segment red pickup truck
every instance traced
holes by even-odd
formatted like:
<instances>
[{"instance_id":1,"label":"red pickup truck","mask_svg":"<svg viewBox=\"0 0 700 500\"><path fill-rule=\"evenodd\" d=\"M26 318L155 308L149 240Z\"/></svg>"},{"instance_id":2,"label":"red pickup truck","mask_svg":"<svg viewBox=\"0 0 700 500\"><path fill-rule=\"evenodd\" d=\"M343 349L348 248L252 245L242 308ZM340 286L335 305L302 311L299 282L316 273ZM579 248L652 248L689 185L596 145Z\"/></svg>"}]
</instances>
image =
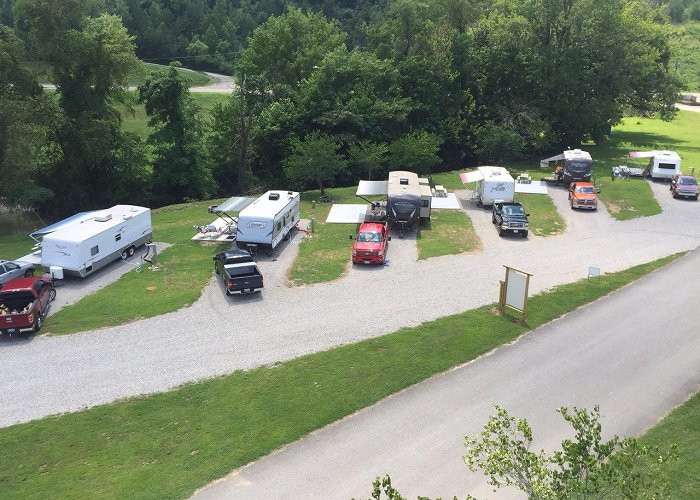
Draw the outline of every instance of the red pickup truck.
<instances>
[{"instance_id":1,"label":"red pickup truck","mask_svg":"<svg viewBox=\"0 0 700 500\"><path fill-rule=\"evenodd\" d=\"M353 264L382 264L385 262L387 246L391 238L388 234L389 231L387 222L380 223L366 222L360 225L359 231L352 249L352 260Z\"/></svg>"},{"instance_id":2,"label":"red pickup truck","mask_svg":"<svg viewBox=\"0 0 700 500\"><path fill-rule=\"evenodd\" d=\"M56 292L50 277L48 275L41 277L28 277L15 279L8 282L0 288L0 334L11 334L29 331L36 332L41 328L43 319L48 311L50 303L56 296Z\"/></svg>"}]
</instances>

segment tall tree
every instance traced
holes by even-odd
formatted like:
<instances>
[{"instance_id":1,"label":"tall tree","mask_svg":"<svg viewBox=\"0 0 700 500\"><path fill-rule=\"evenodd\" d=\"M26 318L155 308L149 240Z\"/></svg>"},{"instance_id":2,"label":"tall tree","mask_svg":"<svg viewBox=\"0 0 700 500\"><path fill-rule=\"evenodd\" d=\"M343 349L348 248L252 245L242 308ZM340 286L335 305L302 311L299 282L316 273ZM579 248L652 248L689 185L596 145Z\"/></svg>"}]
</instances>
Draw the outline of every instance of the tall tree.
<instances>
[{"instance_id":1,"label":"tall tree","mask_svg":"<svg viewBox=\"0 0 700 500\"><path fill-rule=\"evenodd\" d=\"M367 179L371 181L373 173L381 174L384 170L384 166L387 158L388 148L386 144L382 143L378 143L368 140L363 140L351 145L348 150L348 155L350 159L350 164L355 167L360 174L367 173Z\"/></svg>"},{"instance_id":2,"label":"tall tree","mask_svg":"<svg viewBox=\"0 0 700 500\"><path fill-rule=\"evenodd\" d=\"M198 108L192 99L185 81L176 69L177 65L172 64L167 72L151 75L139 89L139 101L144 103L149 119L149 125L156 130L147 139L154 151L153 170L153 196L156 203L161 204L176 203L191 199L201 199L207 197L214 191L215 187L204 143L204 125L198 113Z\"/></svg>"},{"instance_id":3,"label":"tall tree","mask_svg":"<svg viewBox=\"0 0 700 500\"><path fill-rule=\"evenodd\" d=\"M292 181L300 183L316 182L319 188L321 196L325 194L325 188L340 174L346 170L347 163L344 157L338 153L339 146L331 136L325 135L317 131L313 131L302 139L293 138L291 142L291 153L285 163L285 172Z\"/></svg>"},{"instance_id":4,"label":"tall tree","mask_svg":"<svg viewBox=\"0 0 700 500\"><path fill-rule=\"evenodd\" d=\"M395 141L389 145L389 163L392 168L408 170L422 175L426 175L430 173L432 168L440 162L438 151L441 144L441 139L435 134L430 133L423 130L419 130L410 133L403 137Z\"/></svg>"},{"instance_id":5,"label":"tall tree","mask_svg":"<svg viewBox=\"0 0 700 500\"><path fill-rule=\"evenodd\" d=\"M134 54L134 38L129 35L118 17L105 14L90 18L94 3L74 0L48 0L40 2L29 0L18 0L14 11L18 24L38 55L50 64L65 120L57 133L63 157L47 172L47 181L56 193L53 203L47 208L62 213L124 201L142 202L146 175L146 160L142 146L136 137L121 132L121 118L117 106L128 106L127 76L139 63Z\"/></svg>"}]
</instances>

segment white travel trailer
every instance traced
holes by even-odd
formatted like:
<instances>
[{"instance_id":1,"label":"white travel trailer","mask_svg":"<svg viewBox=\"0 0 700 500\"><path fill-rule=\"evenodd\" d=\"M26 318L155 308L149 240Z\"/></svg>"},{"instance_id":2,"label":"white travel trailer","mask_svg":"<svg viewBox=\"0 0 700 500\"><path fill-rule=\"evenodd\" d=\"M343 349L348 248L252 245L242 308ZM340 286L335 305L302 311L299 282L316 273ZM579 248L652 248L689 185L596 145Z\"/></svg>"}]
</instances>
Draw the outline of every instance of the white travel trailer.
<instances>
[{"instance_id":1,"label":"white travel trailer","mask_svg":"<svg viewBox=\"0 0 700 500\"><path fill-rule=\"evenodd\" d=\"M85 218L80 218L62 225L52 232L43 235L41 242L41 265L45 270L61 268L65 274L85 277L115 260L132 256L138 247L150 242L152 237L151 212L149 208L129 205L117 205L111 208L92 212Z\"/></svg>"},{"instance_id":2,"label":"white travel trailer","mask_svg":"<svg viewBox=\"0 0 700 500\"><path fill-rule=\"evenodd\" d=\"M674 176L681 173L681 158L675 151L665 151L653 150L651 151L637 151L629 152L630 158L650 158L649 162L644 172L644 174L654 179L670 179Z\"/></svg>"},{"instance_id":3,"label":"white travel trailer","mask_svg":"<svg viewBox=\"0 0 700 500\"><path fill-rule=\"evenodd\" d=\"M282 240L287 239L290 231L300 221L300 196L299 192L275 190L277 191L268 191L248 206L239 212L236 237L238 247L243 248L262 246L266 247L268 255L271 256L273 251Z\"/></svg>"},{"instance_id":4,"label":"white travel trailer","mask_svg":"<svg viewBox=\"0 0 700 500\"><path fill-rule=\"evenodd\" d=\"M475 195L477 204L489 206L493 204L495 200L510 202L514 201L515 187L515 182L508 170L503 167L493 166L478 167L476 171L460 174L461 179L465 183L476 182Z\"/></svg>"}]
</instances>

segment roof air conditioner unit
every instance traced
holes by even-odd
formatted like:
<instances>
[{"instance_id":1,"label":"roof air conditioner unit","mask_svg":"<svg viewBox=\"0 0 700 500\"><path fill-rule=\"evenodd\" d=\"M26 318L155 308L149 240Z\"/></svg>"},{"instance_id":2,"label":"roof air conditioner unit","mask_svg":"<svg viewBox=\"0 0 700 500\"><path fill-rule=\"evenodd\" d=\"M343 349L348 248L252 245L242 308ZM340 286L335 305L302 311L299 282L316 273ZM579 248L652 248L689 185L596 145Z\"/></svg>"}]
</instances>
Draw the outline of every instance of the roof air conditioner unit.
<instances>
[{"instance_id":1,"label":"roof air conditioner unit","mask_svg":"<svg viewBox=\"0 0 700 500\"><path fill-rule=\"evenodd\" d=\"M269 195L269 199L272 200L278 200L280 197L279 193L270 193Z\"/></svg>"},{"instance_id":2,"label":"roof air conditioner unit","mask_svg":"<svg viewBox=\"0 0 700 500\"><path fill-rule=\"evenodd\" d=\"M98 214L94 216L94 220L97 222L106 222L112 219L112 214L110 213L101 213L103 214Z\"/></svg>"}]
</instances>

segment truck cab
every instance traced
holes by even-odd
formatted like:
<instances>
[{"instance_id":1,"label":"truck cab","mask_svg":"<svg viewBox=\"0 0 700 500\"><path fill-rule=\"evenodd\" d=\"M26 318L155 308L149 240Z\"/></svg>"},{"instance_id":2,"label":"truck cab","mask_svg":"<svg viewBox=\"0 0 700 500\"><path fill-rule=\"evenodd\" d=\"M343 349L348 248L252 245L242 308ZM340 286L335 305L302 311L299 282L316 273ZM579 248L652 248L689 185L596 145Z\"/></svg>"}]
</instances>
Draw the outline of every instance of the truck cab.
<instances>
[{"instance_id":1,"label":"truck cab","mask_svg":"<svg viewBox=\"0 0 700 500\"><path fill-rule=\"evenodd\" d=\"M388 235L388 223L365 222L361 224L352 249L352 264L382 264L385 262L388 243L392 238ZM350 238L353 238L351 234Z\"/></svg>"},{"instance_id":2,"label":"truck cab","mask_svg":"<svg viewBox=\"0 0 700 500\"><path fill-rule=\"evenodd\" d=\"M517 202L512 202L494 201L492 209L492 222L497 226L499 237L507 233L519 234L525 238L527 238L529 230L528 216L521 204Z\"/></svg>"}]
</instances>

